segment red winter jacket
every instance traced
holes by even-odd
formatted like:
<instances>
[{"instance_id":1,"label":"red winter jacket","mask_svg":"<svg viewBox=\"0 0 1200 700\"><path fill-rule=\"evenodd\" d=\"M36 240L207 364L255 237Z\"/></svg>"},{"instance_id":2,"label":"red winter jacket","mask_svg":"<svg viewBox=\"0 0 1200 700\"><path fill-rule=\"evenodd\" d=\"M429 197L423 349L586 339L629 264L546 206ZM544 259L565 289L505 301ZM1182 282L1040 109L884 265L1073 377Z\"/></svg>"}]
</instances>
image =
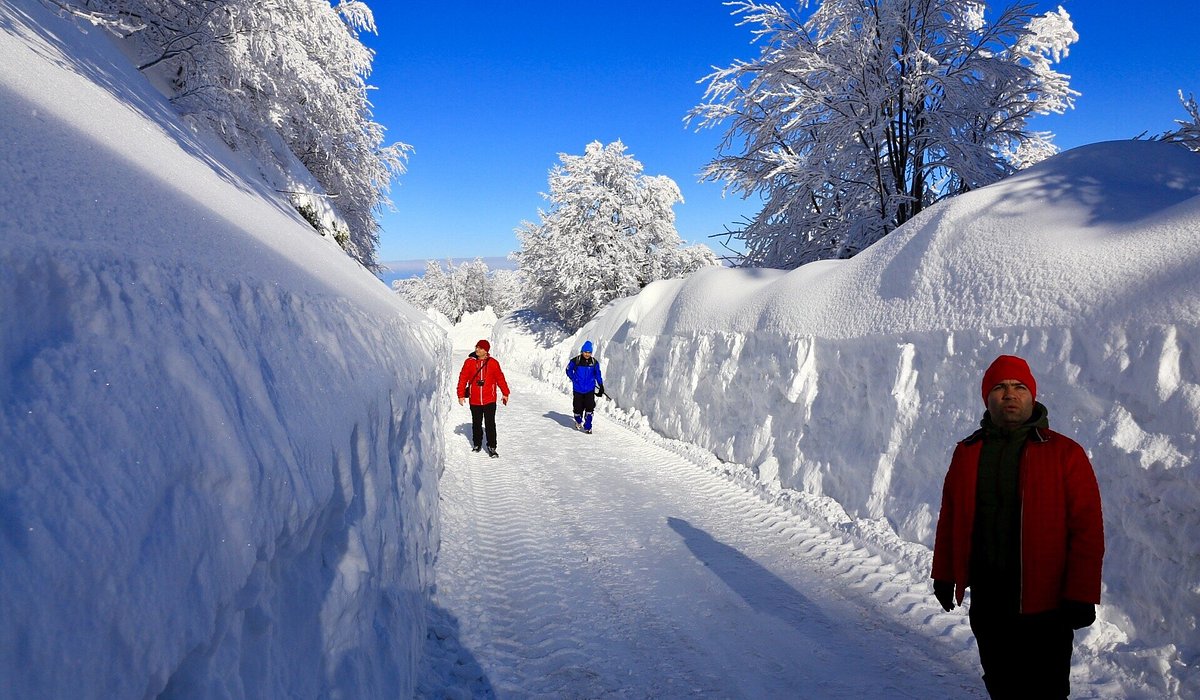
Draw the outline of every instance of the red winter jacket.
<instances>
[{"instance_id":1,"label":"red winter jacket","mask_svg":"<svg viewBox=\"0 0 1200 700\"><path fill-rule=\"evenodd\" d=\"M510 391L500 365L495 359L490 357L481 360L473 354L466 359L459 377L456 396L468 398L470 405L482 405L491 404L497 401L496 390L498 386L503 396L507 397ZM483 382L482 386L478 383Z\"/></svg>"},{"instance_id":2,"label":"red winter jacket","mask_svg":"<svg viewBox=\"0 0 1200 700\"><path fill-rule=\"evenodd\" d=\"M1031 428L1020 459L1021 534L1021 589L1020 612L1028 614L1057 609L1065 599L1088 603L1099 603L1104 542L1100 495L1093 469L1082 447L1073 440L1048 429ZM956 600L961 605L969 579L972 533L975 516L976 480L982 440L979 432L957 444L944 484L942 501L935 539L932 578L955 583Z\"/></svg>"}]
</instances>

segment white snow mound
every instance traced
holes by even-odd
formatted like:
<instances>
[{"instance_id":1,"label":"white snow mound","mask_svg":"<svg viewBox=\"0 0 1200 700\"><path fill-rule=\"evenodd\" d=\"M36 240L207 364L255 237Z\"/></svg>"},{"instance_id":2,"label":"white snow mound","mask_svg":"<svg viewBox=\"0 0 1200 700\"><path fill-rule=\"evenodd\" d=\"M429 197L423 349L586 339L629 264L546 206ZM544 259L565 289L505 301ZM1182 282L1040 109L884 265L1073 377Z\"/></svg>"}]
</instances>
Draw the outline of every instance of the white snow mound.
<instances>
[{"instance_id":1,"label":"white snow mound","mask_svg":"<svg viewBox=\"0 0 1200 700\"><path fill-rule=\"evenodd\" d=\"M437 467L442 461L441 423L445 410L445 334L312 229L236 155L182 122L99 30L61 20L35 0L0 3L0 399L0 672L6 698L268 697L408 697L414 689L436 546Z\"/></svg>"}]
</instances>

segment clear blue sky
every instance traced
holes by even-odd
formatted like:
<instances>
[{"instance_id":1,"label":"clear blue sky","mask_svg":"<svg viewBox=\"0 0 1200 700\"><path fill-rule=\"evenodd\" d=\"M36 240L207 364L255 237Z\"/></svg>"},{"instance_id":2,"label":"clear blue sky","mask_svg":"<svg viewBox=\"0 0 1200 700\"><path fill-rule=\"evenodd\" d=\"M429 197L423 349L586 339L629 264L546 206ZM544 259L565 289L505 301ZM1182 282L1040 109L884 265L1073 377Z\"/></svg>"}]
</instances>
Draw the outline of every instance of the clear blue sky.
<instances>
[{"instance_id":1,"label":"clear blue sky","mask_svg":"<svg viewBox=\"0 0 1200 700\"><path fill-rule=\"evenodd\" d=\"M581 154L588 142L621 140L651 175L667 175L679 184L686 202L676 206L677 228L686 241L720 245L707 237L757 209L757 203L722 196L719 183L698 183L698 173L715 154L722 132L686 127L682 118L702 99L703 85L698 83L711 69L757 55L748 27L738 27L721 0L572 2L526 1L507 3L469 1L456 4L453 13L426 3L371 0L380 35L363 37L377 52L371 82L376 121L387 127L387 140L409 143L415 148L406 173L395 181L391 195L398 211L382 215L380 261L504 256L520 246L512 230L546 206L547 173L562 153ZM1177 89L1200 94L1200 49L1194 35L1200 28L1200 1L1162 0L1138 12L1125 0L1065 0L1037 3L1040 12L1062 5L1070 13L1080 37L1058 69L1071 76L1071 86L1082 93L1074 111L1034 121L1035 129L1053 131L1061 148L1167 130L1186 115L1176 98Z\"/></svg>"}]
</instances>

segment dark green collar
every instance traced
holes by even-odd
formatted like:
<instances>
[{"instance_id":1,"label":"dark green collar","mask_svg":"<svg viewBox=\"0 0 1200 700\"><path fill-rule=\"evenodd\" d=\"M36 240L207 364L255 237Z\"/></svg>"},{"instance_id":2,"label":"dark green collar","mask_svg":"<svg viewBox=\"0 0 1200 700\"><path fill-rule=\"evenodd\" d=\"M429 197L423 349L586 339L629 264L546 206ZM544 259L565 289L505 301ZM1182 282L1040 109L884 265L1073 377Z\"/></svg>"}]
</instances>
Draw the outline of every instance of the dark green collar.
<instances>
[{"instance_id":1,"label":"dark green collar","mask_svg":"<svg viewBox=\"0 0 1200 700\"><path fill-rule=\"evenodd\" d=\"M1025 423L1012 430L1004 430L996 426L992 421L989 413L985 412L980 422L980 428L961 442L965 444L971 444L982 439L1025 440L1041 443L1048 441L1048 409L1041 403L1035 402L1032 415Z\"/></svg>"}]
</instances>

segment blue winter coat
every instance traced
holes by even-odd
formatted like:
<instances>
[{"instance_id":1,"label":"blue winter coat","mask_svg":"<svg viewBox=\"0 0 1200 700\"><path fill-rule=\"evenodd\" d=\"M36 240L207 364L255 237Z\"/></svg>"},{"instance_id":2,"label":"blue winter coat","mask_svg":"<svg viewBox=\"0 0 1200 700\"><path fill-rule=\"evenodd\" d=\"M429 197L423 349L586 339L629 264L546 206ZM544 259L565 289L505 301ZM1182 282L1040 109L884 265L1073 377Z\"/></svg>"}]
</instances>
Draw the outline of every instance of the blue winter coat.
<instances>
[{"instance_id":1,"label":"blue winter coat","mask_svg":"<svg viewBox=\"0 0 1200 700\"><path fill-rule=\"evenodd\" d=\"M572 381L574 393L591 393L598 387L603 385L600 363L594 357L585 359L580 355L570 359L566 369L566 374Z\"/></svg>"}]
</instances>

